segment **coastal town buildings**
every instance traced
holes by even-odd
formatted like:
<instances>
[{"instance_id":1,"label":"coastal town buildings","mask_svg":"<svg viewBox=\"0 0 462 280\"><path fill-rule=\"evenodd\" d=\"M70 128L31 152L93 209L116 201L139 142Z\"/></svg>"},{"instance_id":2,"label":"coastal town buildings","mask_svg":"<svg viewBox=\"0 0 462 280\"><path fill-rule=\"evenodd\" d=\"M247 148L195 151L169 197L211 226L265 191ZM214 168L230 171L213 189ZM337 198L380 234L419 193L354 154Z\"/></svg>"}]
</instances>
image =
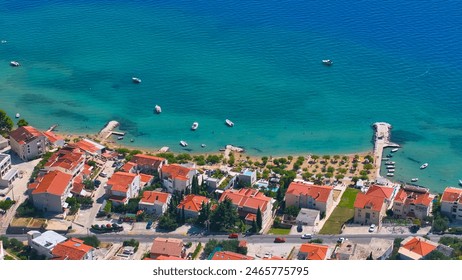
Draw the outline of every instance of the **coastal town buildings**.
<instances>
[{"instance_id":1,"label":"coastal town buildings","mask_svg":"<svg viewBox=\"0 0 462 280\"><path fill-rule=\"evenodd\" d=\"M434 196L430 194L428 189L420 187L406 185L401 188L396 195L393 202L392 210L395 217L400 218L416 218L421 220L430 215L432 207L432 203Z\"/></svg>"},{"instance_id":2,"label":"coastal town buildings","mask_svg":"<svg viewBox=\"0 0 462 280\"><path fill-rule=\"evenodd\" d=\"M347 240L340 244L334 254L335 255L334 259L341 260L366 260L372 256L372 260L384 260L390 257L390 256L393 251L393 240L382 239L376 238L372 238L369 244L357 243Z\"/></svg>"},{"instance_id":3,"label":"coastal town buildings","mask_svg":"<svg viewBox=\"0 0 462 280\"><path fill-rule=\"evenodd\" d=\"M163 166L167 164L168 160L164 158L153 156L142 154L137 154L132 157L129 163L134 164L135 169L141 172L142 173L149 174L153 174L153 172L159 173Z\"/></svg>"},{"instance_id":4,"label":"coastal town buildings","mask_svg":"<svg viewBox=\"0 0 462 280\"><path fill-rule=\"evenodd\" d=\"M1 134L0 137L0 150L1 150L8 147L9 146L9 142L8 139L4 138Z\"/></svg>"},{"instance_id":5,"label":"coastal town buildings","mask_svg":"<svg viewBox=\"0 0 462 280\"><path fill-rule=\"evenodd\" d=\"M106 147L89 139L85 138L73 144L76 146L84 152L89 155L96 156L100 156L106 151Z\"/></svg>"},{"instance_id":6,"label":"coastal town buildings","mask_svg":"<svg viewBox=\"0 0 462 280\"><path fill-rule=\"evenodd\" d=\"M54 260L95 260L95 248L88 245L84 244L84 241L76 238L71 238L58 244L51 250L52 258Z\"/></svg>"},{"instance_id":7,"label":"coastal town buildings","mask_svg":"<svg viewBox=\"0 0 462 280\"><path fill-rule=\"evenodd\" d=\"M82 171L84 167L85 161L85 156L83 152L76 148L70 147L65 147L54 153L44 165L44 170L49 171L60 171L72 175L73 178Z\"/></svg>"},{"instance_id":8,"label":"coastal town buildings","mask_svg":"<svg viewBox=\"0 0 462 280\"><path fill-rule=\"evenodd\" d=\"M64 201L70 196L70 192L73 182L72 175L56 170L55 170L38 177L35 182L29 184L28 188L35 208L45 212L63 213L68 204Z\"/></svg>"},{"instance_id":9,"label":"coastal town buildings","mask_svg":"<svg viewBox=\"0 0 462 280\"><path fill-rule=\"evenodd\" d=\"M176 164L172 164L170 165L163 165L161 168L161 173L160 177L163 185L169 193L178 192L185 192L186 190L191 188L193 177L198 173L195 169Z\"/></svg>"},{"instance_id":10,"label":"coastal town buildings","mask_svg":"<svg viewBox=\"0 0 462 280\"><path fill-rule=\"evenodd\" d=\"M230 199L232 203L237 209L239 216L244 217L246 222L251 223L256 220L256 216L259 207L262 215L262 223L263 227L271 221L274 201L271 197L267 197L261 192L255 189L244 188L237 190L233 189L229 189L223 192L218 202L222 202L226 199Z\"/></svg>"},{"instance_id":11,"label":"coastal town buildings","mask_svg":"<svg viewBox=\"0 0 462 280\"><path fill-rule=\"evenodd\" d=\"M28 246L35 250L38 255L44 256L47 258L53 258L52 250L60 243L64 242L67 238L53 231L46 231L42 233L38 231L28 231L27 234Z\"/></svg>"},{"instance_id":12,"label":"coastal town buildings","mask_svg":"<svg viewBox=\"0 0 462 280\"><path fill-rule=\"evenodd\" d=\"M403 240L399 249L398 252L400 259L407 260L418 260L422 259L427 255L438 248L438 243L436 243L419 236L410 236Z\"/></svg>"},{"instance_id":13,"label":"coastal town buildings","mask_svg":"<svg viewBox=\"0 0 462 280\"><path fill-rule=\"evenodd\" d=\"M210 203L210 199L207 198L203 196L190 194L191 195L186 195L183 200L179 203L177 207L177 212L178 210L180 214L183 210L184 208L185 217L186 219L191 218L196 218L199 216L199 212L202 208L202 205L205 204Z\"/></svg>"},{"instance_id":14,"label":"coastal town buildings","mask_svg":"<svg viewBox=\"0 0 462 280\"><path fill-rule=\"evenodd\" d=\"M244 169L238 176L239 185L243 186L248 187L252 186L257 180L257 175L255 170L248 169Z\"/></svg>"},{"instance_id":15,"label":"coastal town buildings","mask_svg":"<svg viewBox=\"0 0 462 280\"><path fill-rule=\"evenodd\" d=\"M10 133L10 142L11 148L22 160L27 161L38 158L46 152L47 145L46 144L47 139L45 135L41 132L35 128L31 126L23 126L18 128Z\"/></svg>"},{"instance_id":16,"label":"coastal town buildings","mask_svg":"<svg viewBox=\"0 0 462 280\"><path fill-rule=\"evenodd\" d=\"M112 176L107 182L106 189L107 194L114 205L127 204L128 200L137 196L140 190L140 175L136 174L124 172L115 172Z\"/></svg>"},{"instance_id":17,"label":"coastal town buildings","mask_svg":"<svg viewBox=\"0 0 462 280\"><path fill-rule=\"evenodd\" d=\"M156 259L162 256L167 257L173 257L182 258L184 257L183 242L181 239L156 237L153 241L150 252L150 258Z\"/></svg>"},{"instance_id":18,"label":"coastal town buildings","mask_svg":"<svg viewBox=\"0 0 462 280\"><path fill-rule=\"evenodd\" d=\"M291 206L295 206L301 208L315 209L325 214L329 213L332 209L333 201L333 186L323 186L315 185L309 182L299 181L293 181L289 186L287 190L285 195L285 199L286 207Z\"/></svg>"},{"instance_id":19,"label":"coastal town buildings","mask_svg":"<svg viewBox=\"0 0 462 280\"><path fill-rule=\"evenodd\" d=\"M253 260L256 258L233 252L227 251L218 251L216 252L215 252L211 259L212 260Z\"/></svg>"},{"instance_id":20,"label":"coastal town buildings","mask_svg":"<svg viewBox=\"0 0 462 280\"><path fill-rule=\"evenodd\" d=\"M300 260L324 260L328 258L328 255L329 247L330 246L313 243L305 243L300 246L299 251L297 258Z\"/></svg>"},{"instance_id":21,"label":"coastal town buildings","mask_svg":"<svg viewBox=\"0 0 462 280\"><path fill-rule=\"evenodd\" d=\"M7 154L0 153L0 188L2 188L11 187L14 181L18 178L19 174L19 170L15 168L12 167L11 160L11 155Z\"/></svg>"},{"instance_id":22,"label":"coastal town buildings","mask_svg":"<svg viewBox=\"0 0 462 280\"><path fill-rule=\"evenodd\" d=\"M58 135L51 131L47 131L43 133L46 137L49 144L53 147L61 148L62 147L65 145L65 142L64 138Z\"/></svg>"},{"instance_id":23,"label":"coastal town buildings","mask_svg":"<svg viewBox=\"0 0 462 280\"><path fill-rule=\"evenodd\" d=\"M145 191L139 203L139 209L155 215L161 215L167 211L168 204L170 203L171 198L171 194L162 192L154 191Z\"/></svg>"},{"instance_id":24,"label":"coastal town buildings","mask_svg":"<svg viewBox=\"0 0 462 280\"><path fill-rule=\"evenodd\" d=\"M355 210L354 221L355 223L366 224L373 224L381 226L382 220L386 213L387 208L391 205L394 189L389 187L374 185L368 188L368 191L365 193L358 193L355 200L354 206Z\"/></svg>"},{"instance_id":25,"label":"coastal town buildings","mask_svg":"<svg viewBox=\"0 0 462 280\"><path fill-rule=\"evenodd\" d=\"M441 198L441 213L454 220L462 220L462 189L460 188L451 187L447 187L443 193L442 197Z\"/></svg>"}]
</instances>

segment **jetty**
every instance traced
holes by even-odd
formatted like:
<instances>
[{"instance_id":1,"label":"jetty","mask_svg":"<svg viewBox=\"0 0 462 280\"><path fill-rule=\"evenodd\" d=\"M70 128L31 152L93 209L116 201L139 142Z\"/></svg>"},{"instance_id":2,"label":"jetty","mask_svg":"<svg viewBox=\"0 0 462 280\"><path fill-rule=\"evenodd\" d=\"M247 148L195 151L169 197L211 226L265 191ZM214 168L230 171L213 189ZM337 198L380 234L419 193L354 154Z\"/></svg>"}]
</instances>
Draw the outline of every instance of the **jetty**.
<instances>
[{"instance_id":1,"label":"jetty","mask_svg":"<svg viewBox=\"0 0 462 280\"><path fill-rule=\"evenodd\" d=\"M58 126L58 124L54 124L56 125L52 125L47 131L47 132L51 132L55 130Z\"/></svg>"},{"instance_id":2,"label":"jetty","mask_svg":"<svg viewBox=\"0 0 462 280\"><path fill-rule=\"evenodd\" d=\"M373 152L375 161L374 162L376 170L376 178L380 178L380 171L381 163L382 159L383 149L388 147L399 148L401 145L394 143L390 141L391 137L391 131L392 127L391 124L384 122L377 122L372 125L375 131L374 136L374 148Z\"/></svg>"},{"instance_id":3,"label":"jetty","mask_svg":"<svg viewBox=\"0 0 462 280\"><path fill-rule=\"evenodd\" d=\"M98 137L99 138L103 140L107 139L109 137L113 134L113 130L120 125L119 124L117 121L113 120L107 123L103 129L99 132Z\"/></svg>"}]
</instances>

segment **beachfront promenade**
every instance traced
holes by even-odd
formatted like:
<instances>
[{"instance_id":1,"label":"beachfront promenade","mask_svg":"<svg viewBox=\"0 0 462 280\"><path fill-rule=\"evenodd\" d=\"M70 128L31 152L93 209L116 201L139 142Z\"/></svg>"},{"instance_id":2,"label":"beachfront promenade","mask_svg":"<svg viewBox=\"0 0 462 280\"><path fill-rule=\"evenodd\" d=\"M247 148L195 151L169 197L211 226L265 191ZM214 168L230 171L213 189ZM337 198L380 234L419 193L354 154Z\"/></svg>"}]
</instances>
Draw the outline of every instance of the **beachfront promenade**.
<instances>
[{"instance_id":1,"label":"beachfront promenade","mask_svg":"<svg viewBox=\"0 0 462 280\"><path fill-rule=\"evenodd\" d=\"M375 161L374 162L376 170L376 178L380 178L380 171L381 163L382 159L383 149L389 147L393 147L397 148L400 147L399 145L390 141L391 135L391 131L392 127L389 123L381 122L377 122L373 124L375 130L374 139L374 148L373 152Z\"/></svg>"}]
</instances>

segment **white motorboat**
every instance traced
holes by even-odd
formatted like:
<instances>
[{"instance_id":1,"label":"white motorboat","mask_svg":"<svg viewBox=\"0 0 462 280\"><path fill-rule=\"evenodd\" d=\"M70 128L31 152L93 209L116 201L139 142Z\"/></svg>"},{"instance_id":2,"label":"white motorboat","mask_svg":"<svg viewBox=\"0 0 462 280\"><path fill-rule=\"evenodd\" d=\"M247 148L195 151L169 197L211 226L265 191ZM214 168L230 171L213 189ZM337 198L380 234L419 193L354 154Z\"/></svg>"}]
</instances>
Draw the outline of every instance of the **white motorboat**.
<instances>
[{"instance_id":1,"label":"white motorboat","mask_svg":"<svg viewBox=\"0 0 462 280\"><path fill-rule=\"evenodd\" d=\"M388 178L389 177L393 177L394 175L394 173L387 173Z\"/></svg>"},{"instance_id":2,"label":"white motorboat","mask_svg":"<svg viewBox=\"0 0 462 280\"><path fill-rule=\"evenodd\" d=\"M327 60L322 60L322 63L325 65L329 66L333 64L333 61L329 59L325 59Z\"/></svg>"},{"instance_id":3,"label":"white motorboat","mask_svg":"<svg viewBox=\"0 0 462 280\"><path fill-rule=\"evenodd\" d=\"M10 64L10 66L15 67L19 67L20 65L20 63L16 61L11 61Z\"/></svg>"},{"instance_id":4,"label":"white motorboat","mask_svg":"<svg viewBox=\"0 0 462 280\"><path fill-rule=\"evenodd\" d=\"M20 114L18 113L16 113L15 117L18 118L20 117Z\"/></svg>"},{"instance_id":5,"label":"white motorboat","mask_svg":"<svg viewBox=\"0 0 462 280\"><path fill-rule=\"evenodd\" d=\"M142 82L141 79L140 79L136 77L132 77L132 79L133 83L134 83L138 84Z\"/></svg>"},{"instance_id":6,"label":"white motorboat","mask_svg":"<svg viewBox=\"0 0 462 280\"><path fill-rule=\"evenodd\" d=\"M393 165L387 165L386 168L389 169L393 169L396 167Z\"/></svg>"},{"instance_id":7,"label":"white motorboat","mask_svg":"<svg viewBox=\"0 0 462 280\"><path fill-rule=\"evenodd\" d=\"M459 180L459 185L461 185L462 187L462 179Z\"/></svg>"},{"instance_id":8,"label":"white motorboat","mask_svg":"<svg viewBox=\"0 0 462 280\"><path fill-rule=\"evenodd\" d=\"M393 153L398 151L399 149L400 148L395 148L390 151L393 152Z\"/></svg>"},{"instance_id":9,"label":"white motorboat","mask_svg":"<svg viewBox=\"0 0 462 280\"><path fill-rule=\"evenodd\" d=\"M393 167L392 169L388 169L387 172L390 173L394 173L395 171L395 170Z\"/></svg>"},{"instance_id":10,"label":"white motorboat","mask_svg":"<svg viewBox=\"0 0 462 280\"><path fill-rule=\"evenodd\" d=\"M193 130L193 131L197 129L199 125L198 122L194 122L192 125L191 130Z\"/></svg>"},{"instance_id":11,"label":"white motorboat","mask_svg":"<svg viewBox=\"0 0 462 280\"><path fill-rule=\"evenodd\" d=\"M156 112L154 113L160 114L162 111L161 107L159 105L155 105L154 111Z\"/></svg>"},{"instance_id":12,"label":"white motorboat","mask_svg":"<svg viewBox=\"0 0 462 280\"><path fill-rule=\"evenodd\" d=\"M234 123L228 119L226 119L225 122L229 127L233 127L234 125Z\"/></svg>"},{"instance_id":13,"label":"white motorboat","mask_svg":"<svg viewBox=\"0 0 462 280\"><path fill-rule=\"evenodd\" d=\"M184 147L188 146L187 142L183 141L180 141L180 145Z\"/></svg>"},{"instance_id":14,"label":"white motorboat","mask_svg":"<svg viewBox=\"0 0 462 280\"><path fill-rule=\"evenodd\" d=\"M396 163L393 161L388 161L384 163L387 165L393 165Z\"/></svg>"},{"instance_id":15,"label":"white motorboat","mask_svg":"<svg viewBox=\"0 0 462 280\"><path fill-rule=\"evenodd\" d=\"M416 182L420 179L416 178L413 178L412 177L411 182Z\"/></svg>"},{"instance_id":16,"label":"white motorboat","mask_svg":"<svg viewBox=\"0 0 462 280\"><path fill-rule=\"evenodd\" d=\"M119 136L118 135L117 140L123 140L125 138L123 136Z\"/></svg>"},{"instance_id":17,"label":"white motorboat","mask_svg":"<svg viewBox=\"0 0 462 280\"><path fill-rule=\"evenodd\" d=\"M206 147L206 144L201 144L202 149L203 148Z\"/></svg>"},{"instance_id":18,"label":"white motorboat","mask_svg":"<svg viewBox=\"0 0 462 280\"><path fill-rule=\"evenodd\" d=\"M428 163L425 163L421 165L420 168L420 169L424 169L428 167Z\"/></svg>"}]
</instances>

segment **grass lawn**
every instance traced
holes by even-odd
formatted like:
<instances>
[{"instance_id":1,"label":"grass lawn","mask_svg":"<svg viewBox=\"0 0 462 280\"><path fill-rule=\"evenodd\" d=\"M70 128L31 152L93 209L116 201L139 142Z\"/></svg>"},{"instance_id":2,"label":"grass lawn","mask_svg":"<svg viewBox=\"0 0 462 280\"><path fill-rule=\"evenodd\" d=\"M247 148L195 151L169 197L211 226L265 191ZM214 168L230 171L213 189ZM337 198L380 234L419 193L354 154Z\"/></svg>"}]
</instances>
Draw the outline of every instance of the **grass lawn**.
<instances>
[{"instance_id":1,"label":"grass lawn","mask_svg":"<svg viewBox=\"0 0 462 280\"><path fill-rule=\"evenodd\" d=\"M281 235L287 235L289 234L291 229L289 228L290 229L276 228L271 228L268 233L270 234Z\"/></svg>"},{"instance_id":2,"label":"grass lawn","mask_svg":"<svg viewBox=\"0 0 462 280\"><path fill-rule=\"evenodd\" d=\"M319 234L338 234L341 232L341 228L345 222L354 217L354 203L356 196L359 192L357 189L347 188L344 193L338 205L324 225L322 229L320 230Z\"/></svg>"}]
</instances>

